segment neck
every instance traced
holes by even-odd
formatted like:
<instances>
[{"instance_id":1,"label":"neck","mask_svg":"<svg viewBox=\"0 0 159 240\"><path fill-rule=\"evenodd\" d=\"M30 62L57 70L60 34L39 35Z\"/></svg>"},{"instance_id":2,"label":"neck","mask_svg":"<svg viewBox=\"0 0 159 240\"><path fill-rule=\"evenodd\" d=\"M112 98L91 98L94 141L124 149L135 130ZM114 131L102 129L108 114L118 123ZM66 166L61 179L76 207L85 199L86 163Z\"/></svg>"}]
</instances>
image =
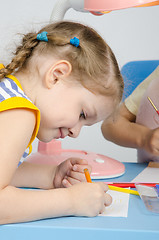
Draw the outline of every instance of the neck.
<instances>
[{"instance_id":1,"label":"neck","mask_svg":"<svg viewBox=\"0 0 159 240\"><path fill-rule=\"evenodd\" d=\"M22 72L18 72L13 75L18 79L18 80L22 86L24 92L30 99L34 104L36 96L37 83L36 78L35 80L34 74L28 74L24 72L20 71ZM33 90L34 88L34 92Z\"/></svg>"}]
</instances>

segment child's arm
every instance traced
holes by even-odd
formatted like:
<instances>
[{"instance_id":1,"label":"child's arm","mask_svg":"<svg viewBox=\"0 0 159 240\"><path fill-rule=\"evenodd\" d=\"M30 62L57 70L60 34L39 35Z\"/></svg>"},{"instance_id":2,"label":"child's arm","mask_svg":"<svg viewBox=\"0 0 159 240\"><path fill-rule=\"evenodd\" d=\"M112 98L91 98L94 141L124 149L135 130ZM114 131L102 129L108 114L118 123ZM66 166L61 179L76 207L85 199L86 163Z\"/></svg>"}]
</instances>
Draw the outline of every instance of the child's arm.
<instances>
[{"instance_id":1,"label":"child's arm","mask_svg":"<svg viewBox=\"0 0 159 240\"><path fill-rule=\"evenodd\" d=\"M55 174L56 166L52 165L38 164L36 164L28 162L23 162L17 169L14 175L10 184L13 186L18 187L27 187L34 188L49 189L53 188L53 179Z\"/></svg>"},{"instance_id":2,"label":"child's arm","mask_svg":"<svg viewBox=\"0 0 159 240\"><path fill-rule=\"evenodd\" d=\"M86 160L75 158L69 158L57 166L54 165L36 164L28 162L23 162L17 169L12 179L11 184L12 186L21 187L39 188L44 189L49 189L63 187L68 187L74 184L84 181L86 181L84 173L84 168L88 168L91 173L91 168L88 164Z\"/></svg>"},{"instance_id":3,"label":"child's arm","mask_svg":"<svg viewBox=\"0 0 159 240\"><path fill-rule=\"evenodd\" d=\"M147 127L140 125L135 123L136 116L131 113L127 108L123 102L122 104L118 115L114 121L111 119L109 120L105 120L102 125L102 131L103 135L106 139L115 143L122 146L134 148L138 148L143 146L145 144L143 144L145 137L149 130Z\"/></svg>"},{"instance_id":4,"label":"child's arm","mask_svg":"<svg viewBox=\"0 0 159 240\"><path fill-rule=\"evenodd\" d=\"M105 120L102 125L102 131L103 135L106 139L115 143L121 146L123 146L133 148L142 148L151 153L155 155L159 155L159 151L156 149L159 149L159 130L158 128L153 130L148 128L145 126L135 123L136 116L131 113L127 108L124 103L120 106L120 110L119 114L115 120L114 122L111 120Z\"/></svg>"},{"instance_id":5,"label":"child's arm","mask_svg":"<svg viewBox=\"0 0 159 240\"><path fill-rule=\"evenodd\" d=\"M110 195L105 193L108 189L104 183L100 182L101 183L82 183L74 185L68 188L62 188L50 190L25 190L16 188L11 186L7 186L0 191L0 224L5 224L10 223L31 221L33 220L73 215L76 216L85 216L92 217L97 215L105 210L105 206L110 205L112 201Z\"/></svg>"},{"instance_id":6,"label":"child's arm","mask_svg":"<svg viewBox=\"0 0 159 240\"><path fill-rule=\"evenodd\" d=\"M104 210L105 205L109 205L111 202L111 197L105 193L108 188L104 183L84 183L76 184L68 188L64 188L47 190L29 190L19 189L13 186L9 186L15 172L20 159L27 146L34 129L35 121L34 113L20 109L18 110L11 110L0 113L0 177L0 224L29 221L39 219L70 215L83 216L95 216Z\"/></svg>"}]
</instances>

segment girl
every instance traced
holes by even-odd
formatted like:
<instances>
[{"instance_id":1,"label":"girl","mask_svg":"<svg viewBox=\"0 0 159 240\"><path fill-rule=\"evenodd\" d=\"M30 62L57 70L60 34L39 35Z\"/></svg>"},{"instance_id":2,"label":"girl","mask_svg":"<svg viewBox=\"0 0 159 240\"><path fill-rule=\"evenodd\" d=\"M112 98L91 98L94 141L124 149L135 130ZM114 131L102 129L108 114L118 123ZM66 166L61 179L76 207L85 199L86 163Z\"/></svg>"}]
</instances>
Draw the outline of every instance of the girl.
<instances>
[{"instance_id":1,"label":"girl","mask_svg":"<svg viewBox=\"0 0 159 240\"><path fill-rule=\"evenodd\" d=\"M29 221L39 219L70 215L79 216L95 216L104 211L104 208L111 203L111 198L106 192L109 188L103 183L86 183L83 171L86 166L90 169L85 160L75 159L69 159L57 166L42 166L24 162L17 168L19 162L22 156L26 157L29 153L24 150L28 147L31 152L31 144L37 135L39 140L46 142L50 141L54 138L77 137L83 125L91 125L108 117L111 115L121 99L123 90L123 81L114 55L109 47L99 35L92 29L78 23L68 22L64 21L48 25L39 31L39 33L29 33L24 36L21 44L16 50L15 55L10 64L0 70L0 176L0 224ZM45 189L40 191L34 190L29 191L17 187L28 187Z\"/></svg>"}]
</instances>

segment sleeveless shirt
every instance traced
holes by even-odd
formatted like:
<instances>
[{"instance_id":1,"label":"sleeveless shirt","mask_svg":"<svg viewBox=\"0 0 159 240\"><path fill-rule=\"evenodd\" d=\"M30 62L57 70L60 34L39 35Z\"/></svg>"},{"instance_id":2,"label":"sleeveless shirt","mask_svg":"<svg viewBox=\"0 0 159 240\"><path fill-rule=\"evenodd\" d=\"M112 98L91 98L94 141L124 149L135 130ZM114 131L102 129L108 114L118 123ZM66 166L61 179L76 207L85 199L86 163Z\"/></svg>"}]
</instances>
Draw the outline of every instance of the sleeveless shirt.
<instances>
[{"instance_id":1,"label":"sleeveless shirt","mask_svg":"<svg viewBox=\"0 0 159 240\"><path fill-rule=\"evenodd\" d=\"M32 145L31 145L35 138L38 132L39 127L40 123L40 111L31 101L25 94L20 83L14 76L10 75L8 75L8 76L0 81L0 112L2 112L6 110L16 109L21 108L32 111L35 113L36 118L36 122L34 130L31 138L26 150L25 151L23 155L24 158L28 156L31 153L32 149ZM0 68L4 67L2 66L4 65L0 64Z\"/></svg>"}]
</instances>

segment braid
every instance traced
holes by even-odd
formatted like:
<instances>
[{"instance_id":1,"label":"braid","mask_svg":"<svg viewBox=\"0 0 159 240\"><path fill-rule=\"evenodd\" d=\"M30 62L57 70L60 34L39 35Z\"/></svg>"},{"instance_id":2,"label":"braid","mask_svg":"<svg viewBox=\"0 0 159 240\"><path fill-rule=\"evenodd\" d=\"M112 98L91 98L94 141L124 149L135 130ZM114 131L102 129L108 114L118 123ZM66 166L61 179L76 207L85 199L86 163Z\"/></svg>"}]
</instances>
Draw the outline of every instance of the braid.
<instances>
[{"instance_id":1,"label":"braid","mask_svg":"<svg viewBox=\"0 0 159 240\"><path fill-rule=\"evenodd\" d=\"M20 68L24 66L27 60L31 55L34 48L35 47L38 45L38 42L36 38L36 34L32 33L27 33L22 40L22 42L20 46L18 46L14 54L15 55L11 62L4 68L0 69L0 79L1 79L12 73Z\"/></svg>"},{"instance_id":2,"label":"braid","mask_svg":"<svg viewBox=\"0 0 159 240\"><path fill-rule=\"evenodd\" d=\"M29 33L25 35L22 40L21 45L17 48L15 52L14 57L11 62L4 68L0 70L0 79L1 79L8 75L21 70L27 70L30 66L31 60L35 55L35 59L41 56L47 56L49 55L54 56L58 59L64 59L69 61L72 66L72 70L71 74L86 88L93 92L104 95L117 95L120 101L122 96L123 90L123 80L119 70L118 64L114 55L111 49L100 35L96 31L89 27L83 25L79 23L70 22L66 21L61 21L46 26L41 29L38 34L40 33L47 32L47 43L45 40L37 39L37 33ZM79 46L77 47L74 45L70 44L70 39L74 38L74 37L78 38L80 42Z\"/></svg>"}]
</instances>

